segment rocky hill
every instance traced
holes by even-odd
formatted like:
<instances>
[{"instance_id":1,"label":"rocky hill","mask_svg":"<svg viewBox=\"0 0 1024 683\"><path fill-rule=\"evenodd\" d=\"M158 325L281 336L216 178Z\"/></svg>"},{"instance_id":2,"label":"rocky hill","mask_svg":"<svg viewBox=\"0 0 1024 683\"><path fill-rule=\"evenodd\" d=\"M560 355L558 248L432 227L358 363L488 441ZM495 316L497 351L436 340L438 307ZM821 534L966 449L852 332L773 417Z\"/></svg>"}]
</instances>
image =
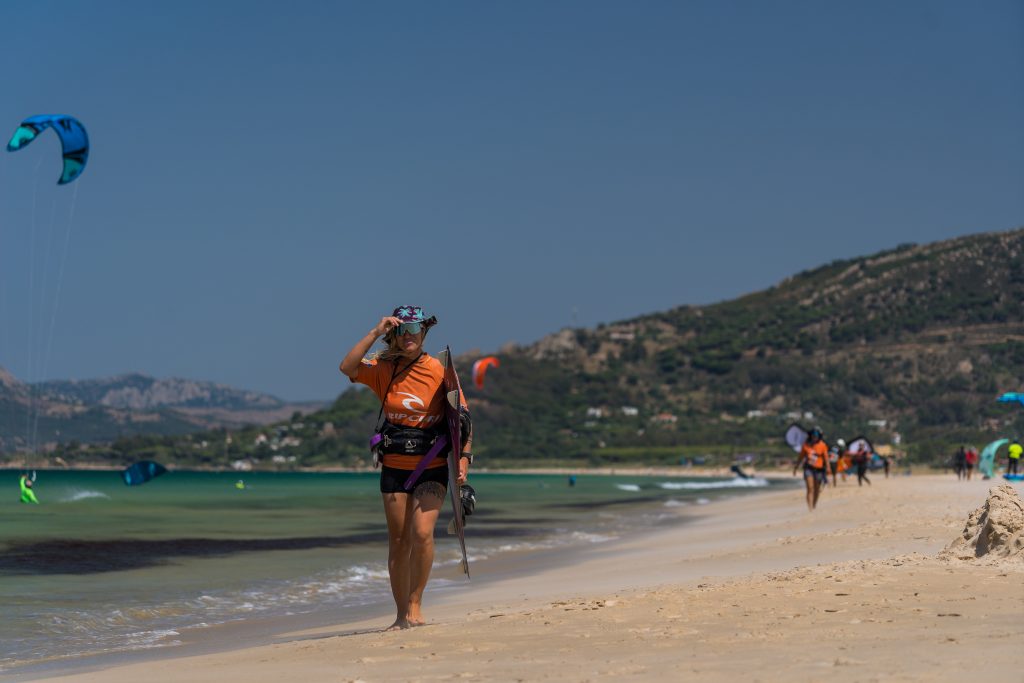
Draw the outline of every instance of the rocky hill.
<instances>
[{"instance_id":1,"label":"rocky hill","mask_svg":"<svg viewBox=\"0 0 1024 683\"><path fill-rule=\"evenodd\" d=\"M710 306L685 306L588 330L563 330L536 343L500 354L504 372L494 372L486 390L474 395L480 420L500 434L504 416L523 411L516 404L546 392L541 386L520 386L521 367L542 368L559 400L544 407L557 421L545 418L543 434L520 424L527 438L506 441L509 455L532 442L556 442L556 449L591 453L647 445L728 444L755 447L764 439L776 438L780 424L793 419L819 423L833 436L869 431L879 441L897 439L936 449L949 440L974 439L1017 426L1016 413L992 400L1002 391L1021 388L1024 345L1024 229L1010 232L977 235L926 245L906 245L876 255L834 262L792 277L767 290Z\"/></svg>"},{"instance_id":2,"label":"rocky hill","mask_svg":"<svg viewBox=\"0 0 1024 683\"><path fill-rule=\"evenodd\" d=\"M892 443L918 460L942 461L956 444L1024 433L1023 410L993 401L1000 392L1021 389L1024 360L1024 230L976 235L925 245L905 245L878 254L834 262L793 276L766 290L709 306L685 306L588 329L565 329L531 344L503 349L482 390L464 386L473 411L478 453L483 461L511 464L679 462L682 458L748 453L786 457L780 434L791 420L822 426L828 439L865 434L879 444ZM380 405L368 392L350 388L330 408L266 428L175 437L136 437L88 455L123 460L150 454L186 464L216 465L239 461L281 467L366 464L366 441ZM466 380L473 357L459 357L458 368Z\"/></svg>"},{"instance_id":3,"label":"rocky hill","mask_svg":"<svg viewBox=\"0 0 1024 683\"><path fill-rule=\"evenodd\" d=\"M167 407L214 408L233 410L265 410L279 408L286 403L276 397L257 392L236 389L225 385L177 378L161 379L135 373L108 378L74 381L52 381L40 383L35 386L42 395L58 402L97 405L120 409L141 411Z\"/></svg>"},{"instance_id":4,"label":"rocky hill","mask_svg":"<svg viewBox=\"0 0 1024 683\"><path fill-rule=\"evenodd\" d=\"M108 378L77 381L53 381L31 384L21 382L0 367L0 450L24 449L31 442L50 449L60 442L108 442L124 436L139 434L179 435L217 427L239 428L245 425L259 425L287 419L294 411L312 411L324 406L321 402L287 403L273 396L208 382L180 379L159 379L139 374L129 374Z\"/></svg>"}]
</instances>

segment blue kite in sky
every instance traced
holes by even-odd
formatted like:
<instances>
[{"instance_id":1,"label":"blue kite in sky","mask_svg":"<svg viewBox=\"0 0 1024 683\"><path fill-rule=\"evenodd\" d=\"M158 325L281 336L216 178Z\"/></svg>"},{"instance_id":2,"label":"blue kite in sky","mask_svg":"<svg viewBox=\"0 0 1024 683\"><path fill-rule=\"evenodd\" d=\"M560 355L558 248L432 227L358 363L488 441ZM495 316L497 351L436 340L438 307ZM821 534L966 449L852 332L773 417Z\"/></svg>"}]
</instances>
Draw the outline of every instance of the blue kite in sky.
<instances>
[{"instance_id":1,"label":"blue kite in sky","mask_svg":"<svg viewBox=\"0 0 1024 683\"><path fill-rule=\"evenodd\" d=\"M1024 405L1024 393L1008 392L1003 394L995 400L1001 402L1018 402Z\"/></svg>"},{"instance_id":2,"label":"blue kite in sky","mask_svg":"<svg viewBox=\"0 0 1024 683\"><path fill-rule=\"evenodd\" d=\"M68 184L77 178L85 168L89 152L89 143L86 130L77 119L64 115L38 115L25 119L15 131L7 146L7 150L11 152L17 151L27 146L42 132L48 128L52 128L60 138L62 146L63 168L58 185Z\"/></svg>"}]
</instances>

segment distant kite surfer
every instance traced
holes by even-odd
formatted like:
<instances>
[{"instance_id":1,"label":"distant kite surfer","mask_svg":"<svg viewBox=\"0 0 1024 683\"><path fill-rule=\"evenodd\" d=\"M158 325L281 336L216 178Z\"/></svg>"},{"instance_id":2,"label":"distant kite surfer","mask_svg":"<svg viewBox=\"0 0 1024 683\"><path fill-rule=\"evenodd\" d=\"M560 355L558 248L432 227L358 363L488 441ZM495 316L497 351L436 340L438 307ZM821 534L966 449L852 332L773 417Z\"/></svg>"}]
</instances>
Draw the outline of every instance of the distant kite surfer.
<instances>
[{"instance_id":1,"label":"distant kite surfer","mask_svg":"<svg viewBox=\"0 0 1024 683\"><path fill-rule=\"evenodd\" d=\"M424 352L423 345L428 330L437 322L435 316L427 317L419 306L402 306L380 320L368 334L349 351L339 368L352 382L368 385L382 402L377 430L372 440L375 466L381 464L380 484L389 536L388 568L391 588L397 611L396 621L387 630L401 629L423 625L422 599L434 559L434 528L446 495L449 478L446 452L436 440L448 431L445 420L444 365ZM458 465L458 484L465 485L472 456L468 419L463 428L464 451ZM370 360L364 358L376 341L382 337L388 347Z\"/></svg>"},{"instance_id":2,"label":"distant kite surfer","mask_svg":"<svg viewBox=\"0 0 1024 683\"><path fill-rule=\"evenodd\" d=\"M26 473L21 475L20 480L20 502L23 503L40 504L32 488L34 477Z\"/></svg>"}]
</instances>

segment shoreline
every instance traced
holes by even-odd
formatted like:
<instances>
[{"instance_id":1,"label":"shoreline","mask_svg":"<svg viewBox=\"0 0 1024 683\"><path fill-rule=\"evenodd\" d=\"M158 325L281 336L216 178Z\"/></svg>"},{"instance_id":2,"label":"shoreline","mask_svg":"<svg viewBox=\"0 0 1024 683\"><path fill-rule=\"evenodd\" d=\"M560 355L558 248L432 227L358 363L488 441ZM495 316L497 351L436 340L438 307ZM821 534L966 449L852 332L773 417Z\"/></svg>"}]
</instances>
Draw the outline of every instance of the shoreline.
<instances>
[{"instance_id":1,"label":"shoreline","mask_svg":"<svg viewBox=\"0 0 1024 683\"><path fill-rule=\"evenodd\" d=\"M806 512L800 490L774 491L723 500L682 513L687 522L584 549L569 562L545 565L524 573L480 569L465 589L427 593L428 626L384 634L381 618L337 619L332 625L282 632L272 644L191 656L156 651L144 662L77 671L59 681L258 681L291 678L362 680L434 680L444 678L594 680L631 675L663 681L696 672L705 681L755 680L757 671L786 670L787 680L856 680L960 680L983 673L987 682L1020 680L1024 656L1015 645L1024 599L1018 588L1024 574L1021 559L995 564L942 560L936 555L958 535L968 514L984 502L989 489L1002 481L958 482L950 476L878 478L874 486L860 488L849 482L825 493L817 511ZM458 657L439 658L436 642L456 642ZM834 648L809 647L806 638L824 635Z\"/></svg>"},{"instance_id":2,"label":"shoreline","mask_svg":"<svg viewBox=\"0 0 1024 683\"><path fill-rule=\"evenodd\" d=\"M732 477L736 474L728 466L716 467L665 465L646 466L554 467L471 467L471 474L599 475L606 476L621 475L691 477ZM362 474L378 472L374 467L326 467L279 470L267 469L238 470L222 468L167 466L168 472L184 472L226 474L241 476L252 474L331 473L357 473ZM121 472L125 467L94 463L67 467L51 466L30 468L44 472L100 471L109 472ZM790 478L793 471L789 468L760 468L746 467L745 471L752 477L775 478ZM953 471L949 468L919 465L910 469L912 476L941 475ZM0 471L18 472L27 468L7 463L0 465ZM902 467L900 472L892 471L890 478L904 477L907 467ZM879 474L882 470L870 470L869 475Z\"/></svg>"},{"instance_id":3,"label":"shoreline","mask_svg":"<svg viewBox=\"0 0 1024 683\"><path fill-rule=\"evenodd\" d=\"M0 672L0 680L37 680L39 676L58 676L156 660L181 658L272 644L280 638L281 634L327 628L370 629L392 620L394 607L389 598L383 601L346 607L344 613L331 616L323 612L257 617L241 621L218 623L203 627L179 628L173 644L130 650L71 656L22 665ZM594 544L577 544L514 550L472 561L473 583L463 583L464 577L454 564L435 564L425 603L441 605L460 589L479 590L496 580L522 575L531 576L553 568L571 565L585 557L590 550L613 547L621 539L616 538ZM713 516L717 508L742 498L770 495L773 491L767 488L744 488L734 493L719 494L711 500L705 499L688 509L694 517ZM693 522L678 508L671 508L671 519L661 523L672 528ZM664 530L659 526L640 532L645 535ZM440 586L437 579L445 580Z\"/></svg>"},{"instance_id":4,"label":"shoreline","mask_svg":"<svg viewBox=\"0 0 1024 683\"><path fill-rule=\"evenodd\" d=\"M189 555L175 555L181 540L172 534L167 569L153 568L166 574L166 582L155 583L141 575L109 573L82 577L93 592L99 584L116 596L127 581L147 595L128 602L140 616L121 619L101 602L84 607L76 593L77 577L72 575L54 588L67 602L54 601L45 585L37 585L41 603L30 599L17 604L7 631L14 641L20 633L35 640L9 644L0 671L66 669L69 662L109 664L160 657L210 651L211 647L194 648L196 639L230 641L232 647L270 642L274 633L325 624L323 613L348 621L355 606L380 600L384 619L392 609L386 585L386 546L383 520L360 504L355 538L380 533L378 542L354 547L311 549L310 564L303 563L303 552L268 555L210 555L212 562L194 566ZM609 539L662 524L680 523L680 507L700 506L723 497L757 495L774 487L799 484L725 482L715 479L688 479L705 483L681 484L711 491L659 490L668 477L581 477L577 489L566 488L564 478L481 473L478 483L487 503L479 519L482 525L468 533L475 580L478 562L489 564L497 557L496 573L514 565L529 573L540 563L567 562L560 558L567 548L607 543ZM376 475L265 475L246 480L259 497L243 505L260 514L269 500L272 505L280 492L317 490L311 501L333 498L333 492L359 490L363 498L377 499L367 486ZM111 484L107 473L68 473L53 501L66 502L61 490L105 492L119 501L120 483ZM452 544L441 523L438 529L438 556L431 591L462 580L453 569ZM44 625L50 618L86 626L93 619L110 620L110 627L89 636L87 631L54 630L48 637ZM252 526L246 513L236 516L240 525L214 526L217 538L249 537ZM209 486L234 481L234 476L181 473L181 483ZM298 537L332 538L337 532L332 522L318 523L314 531L297 532ZM152 493L163 501L179 500L173 488L133 490L134 499ZM41 522L39 533L61 535L61 525ZM276 578L263 584L260 566L266 559ZM210 498L216 508L234 508L233 498ZM188 537L211 534L200 518L188 518L205 532L185 532ZM191 606L196 599L208 601L209 613L198 607L176 608L182 601ZM258 537L295 534L272 525L274 531L256 532ZM192 541L186 546L214 550L216 541ZM328 506L350 521L339 520L347 527L357 523L336 504ZM327 591L320 599L305 586L319 586ZM60 605L67 604L74 612L64 621ZM236 563L238 581L223 571ZM616 482L641 482L644 493L634 492L635 485ZM14 578L5 584L14 592L20 583ZM103 479L105 488L83 483ZM40 478L58 484L56 473ZM211 581L184 578L194 573ZM165 611L170 616L160 623L156 617ZM68 513L70 508L54 508L54 513ZM247 596L267 594L267 601ZM527 500L529 509L516 509ZM94 551L83 547L84 558ZM156 559L162 551L151 548ZM111 507L107 502L93 510ZM251 599L255 607L243 607Z\"/></svg>"}]
</instances>

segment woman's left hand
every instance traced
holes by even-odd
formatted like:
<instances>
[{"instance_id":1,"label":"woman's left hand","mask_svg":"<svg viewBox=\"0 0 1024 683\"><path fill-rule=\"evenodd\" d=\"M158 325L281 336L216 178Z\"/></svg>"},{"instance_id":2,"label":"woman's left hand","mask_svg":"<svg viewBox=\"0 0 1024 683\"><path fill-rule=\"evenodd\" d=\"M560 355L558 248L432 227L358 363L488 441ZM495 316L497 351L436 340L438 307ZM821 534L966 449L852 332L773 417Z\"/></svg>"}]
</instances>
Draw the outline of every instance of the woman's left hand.
<instances>
[{"instance_id":1,"label":"woman's left hand","mask_svg":"<svg viewBox=\"0 0 1024 683\"><path fill-rule=\"evenodd\" d=\"M468 478L468 473L469 463L468 458L463 457L459 459L457 483L461 486L461 485L465 484Z\"/></svg>"}]
</instances>

